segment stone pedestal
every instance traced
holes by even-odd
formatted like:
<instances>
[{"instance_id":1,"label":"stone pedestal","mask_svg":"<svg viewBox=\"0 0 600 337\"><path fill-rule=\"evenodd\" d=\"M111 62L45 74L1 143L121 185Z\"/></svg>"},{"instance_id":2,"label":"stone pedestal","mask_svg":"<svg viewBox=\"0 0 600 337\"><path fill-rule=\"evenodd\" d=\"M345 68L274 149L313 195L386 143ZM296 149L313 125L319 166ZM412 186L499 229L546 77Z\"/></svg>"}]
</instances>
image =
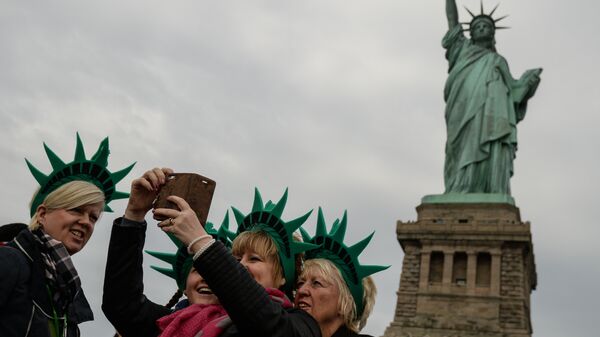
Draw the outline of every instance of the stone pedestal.
<instances>
[{"instance_id":1,"label":"stone pedestal","mask_svg":"<svg viewBox=\"0 0 600 337\"><path fill-rule=\"evenodd\" d=\"M532 333L530 314L530 292L535 289L537 283L530 227L529 222L521 222L519 208L507 203L434 203L417 206L418 217L416 222L397 222L397 238L405 254L402 269L394 320L386 330L384 337L530 337Z\"/></svg>"}]
</instances>

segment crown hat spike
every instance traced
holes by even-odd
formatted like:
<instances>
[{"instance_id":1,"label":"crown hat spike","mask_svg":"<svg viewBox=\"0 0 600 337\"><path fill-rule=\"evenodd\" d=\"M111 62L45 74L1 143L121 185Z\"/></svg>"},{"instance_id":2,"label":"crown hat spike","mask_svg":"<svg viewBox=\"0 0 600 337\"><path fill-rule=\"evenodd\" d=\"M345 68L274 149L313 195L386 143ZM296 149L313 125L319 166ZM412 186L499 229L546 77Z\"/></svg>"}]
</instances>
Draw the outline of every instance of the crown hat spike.
<instances>
[{"instance_id":1,"label":"crown hat spike","mask_svg":"<svg viewBox=\"0 0 600 337\"><path fill-rule=\"evenodd\" d=\"M61 186L69 182L77 180L86 181L96 185L103 193L105 197L105 206L104 210L108 212L112 211L108 204L113 200L126 198L130 195L128 193L116 191L116 184L122 180L131 170L135 164L134 163L122 170L112 173L107 169L108 157L110 152L108 137L102 140L95 154L89 159L86 158L84 147L78 131L76 134L76 147L73 161L66 163L61 159L44 143L44 149L53 170L47 175L43 173L32 164L29 160L25 159L27 165L30 171L40 186L32 201L30 209L30 216L34 215L38 207L48 195Z\"/></svg>"},{"instance_id":2,"label":"crown hat spike","mask_svg":"<svg viewBox=\"0 0 600 337\"><path fill-rule=\"evenodd\" d=\"M231 207L233 213L237 223L238 227L241 226L242 223L245 217L245 215L240 211L234 207Z\"/></svg>"},{"instance_id":3,"label":"crown hat spike","mask_svg":"<svg viewBox=\"0 0 600 337\"><path fill-rule=\"evenodd\" d=\"M352 246L348 246L343 242L345 231L347 227L347 212L345 211L341 221L338 219L335 220L329 233L325 230L318 228L325 226L322 209L319 206L319 214L317 228L317 233L312 238L306 233L304 241L315 244L319 244L317 248L306 251L305 256L306 260L321 258L326 259L333 263L339 270L352 296L356 306L357 313L357 317L361 316L364 309L363 298L364 289L361 281L366 277L390 267L388 266L364 265L360 264L358 257L370 242L374 234L374 232Z\"/></svg>"},{"instance_id":4,"label":"crown hat spike","mask_svg":"<svg viewBox=\"0 0 600 337\"><path fill-rule=\"evenodd\" d=\"M183 244L176 236L171 233L167 233L168 238L172 241L171 242L175 244L177 248L181 248L183 245Z\"/></svg>"},{"instance_id":5,"label":"crown hat spike","mask_svg":"<svg viewBox=\"0 0 600 337\"><path fill-rule=\"evenodd\" d=\"M310 241L312 237L311 238L310 234L303 228L298 229L300 230L303 241L306 242Z\"/></svg>"},{"instance_id":6,"label":"crown hat spike","mask_svg":"<svg viewBox=\"0 0 600 337\"><path fill-rule=\"evenodd\" d=\"M76 146L74 158L75 161L82 161L86 160L85 153L82 141L78 132L76 134Z\"/></svg>"},{"instance_id":7,"label":"crown hat spike","mask_svg":"<svg viewBox=\"0 0 600 337\"><path fill-rule=\"evenodd\" d=\"M217 238L224 243L231 245L231 243L235 237L235 232L229 230L229 213L227 209L223 220L220 227L217 231ZM207 225L211 224L207 222Z\"/></svg>"},{"instance_id":8,"label":"crown hat spike","mask_svg":"<svg viewBox=\"0 0 600 337\"><path fill-rule=\"evenodd\" d=\"M174 264L176 260L176 256L175 254L160 252L151 251L147 251L148 254L162 261L170 264Z\"/></svg>"},{"instance_id":9,"label":"crown hat spike","mask_svg":"<svg viewBox=\"0 0 600 337\"><path fill-rule=\"evenodd\" d=\"M341 242L343 242L345 236L347 225L347 211L345 210L341 220L337 226L332 226L332 229L330 235L331 236Z\"/></svg>"},{"instance_id":10,"label":"crown hat spike","mask_svg":"<svg viewBox=\"0 0 600 337\"><path fill-rule=\"evenodd\" d=\"M108 137L106 137L100 144L98 149L95 154L91 157L91 161L93 161L97 164L101 166L107 166L108 160L108 155L110 154Z\"/></svg>"},{"instance_id":11,"label":"crown hat spike","mask_svg":"<svg viewBox=\"0 0 600 337\"><path fill-rule=\"evenodd\" d=\"M262 198L258 189L256 188L255 187L255 192L253 204L252 209L252 211L257 211L264 208L264 204L263 203Z\"/></svg>"},{"instance_id":12,"label":"crown hat spike","mask_svg":"<svg viewBox=\"0 0 600 337\"><path fill-rule=\"evenodd\" d=\"M280 218L286 205L287 204L288 188L286 188L284 194L271 211L272 214Z\"/></svg>"},{"instance_id":13,"label":"crown hat spike","mask_svg":"<svg viewBox=\"0 0 600 337\"><path fill-rule=\"evenodd\" d=\"M55 170L60 169L66 165L47 145L45 142L43 143L44 149L54 171Z\"/></svg>"},{"instance_id":14,"label":"crown hat spike","mask_svg":"<svg viewBox=\"0 0 600 337\"><path fill-rule=\"evenodd\" d=\"M366 247L370 242L375 232L372 232L371 234L362 240L350 247L348 249L351 254L351 255L358 256L363 252Z\"/></svg>"},{"instance_id":15,"label":"crown hat spike","mask_svg":"<svg viewBox=\"0 0 600 337\"><path fill-rule=\"evenodd\" d=\"M111 174L111 178L117 182L123 179L131 170L134 167L135 163L134 163L129 166L119 171L115 172Z\"/></svg>"},{"instance_id":16,"label":"crown hat spike","mask_svg":"<svg viewBox=\"0 0 600 337\"><path fill-rule=\"evenodd\" d=\"M364 265L366 266L362 266L362 270L361 271L362 278L366 277L381 271L388 269L390 266L369 265L368 265Z\"/></svg>"},{"instance_id":17,"label":"crown hat spike","mask_svg":"<svg viewBox=\"0 0 600 337\"><path fill-rule=\"evenodd\" d=\"M295 219L288 222L287 225L289 227L290 231L294 232L300 228L305 223L308 218L312 213L312 209L300 217Z\"/></svg>"},{"instance_id":18,"label":"crown hat spike","mask_svg":"<svg viewBox=\"0 0 600 337\"><path fill-rule=\"evenodd\" d=\"M316 235L323 236L327 234L326 224L321 206L318 209L318 217L317 222ZM304 241L309 241L305 239Z\"/></svg>"},{"instance_id":19,"label":"crown hat spike","mask_svg":"<svg viewBox=\"0 0 600 337\"><path fill-rule=\"evenodd\" d=\"M38 183L39 184L43 186L47 181L48 180L48 176L47 176L40 171L29 162L29 160L25 159L28 167L34 178Z\"/></svg>"},{"instance_id":20,"label":"crown hat spike","mask_svg":"<svg viewBox=\"0 0 600 337\"><path fill-rule=\"evenodd\" d=\"M230 248L233 238L235 238L235 233L229 230L229 214L227 210L226 211L224 218L218 230L216 230L211 222L207 222L205 226L206 233L212 236L215 240L220 241L226 246Z\"/></svg>"},{"instance_id":21,"label":"crown hat spike","mask_svg":"<svg viewBox=\"0 0 600 337\"><path fill-rule=\"evenodd\" d=\"M176 278L176 276L175 272L171 269L163 268L164 267L151 266L151 268L171 278Z\"/></svg>"}]
</instances>

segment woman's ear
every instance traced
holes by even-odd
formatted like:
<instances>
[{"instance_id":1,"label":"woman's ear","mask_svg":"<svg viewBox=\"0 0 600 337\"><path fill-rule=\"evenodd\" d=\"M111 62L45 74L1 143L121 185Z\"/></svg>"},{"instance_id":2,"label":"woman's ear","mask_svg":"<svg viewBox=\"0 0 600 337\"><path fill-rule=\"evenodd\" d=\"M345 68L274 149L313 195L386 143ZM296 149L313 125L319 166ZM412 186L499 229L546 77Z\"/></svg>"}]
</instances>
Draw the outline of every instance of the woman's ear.
<instances>
[{"instance_id":1,"label":"woman's ear","mask_svg":"<svg viewBox=\"0 0 600 337\"><path fill-rule=\"evenodd\" d=\"M47 207L43 204L42 204L37 207L36 214L38 223L43 227L44 224L45 226L46 221L45 216L46 216L48 211Z\"/></svg>"},{"instance_id":2,"label":"woman's ear","mask_svg":"<svg viewBox=\"0 0 600 337\"><path fill-rule=\"evenodd\" d=\"M278 290L280 288L284 285L285 285L286 281L284 277L283 276L279 278L278 282L276 282Z\"/></svg>"}]
</instances>

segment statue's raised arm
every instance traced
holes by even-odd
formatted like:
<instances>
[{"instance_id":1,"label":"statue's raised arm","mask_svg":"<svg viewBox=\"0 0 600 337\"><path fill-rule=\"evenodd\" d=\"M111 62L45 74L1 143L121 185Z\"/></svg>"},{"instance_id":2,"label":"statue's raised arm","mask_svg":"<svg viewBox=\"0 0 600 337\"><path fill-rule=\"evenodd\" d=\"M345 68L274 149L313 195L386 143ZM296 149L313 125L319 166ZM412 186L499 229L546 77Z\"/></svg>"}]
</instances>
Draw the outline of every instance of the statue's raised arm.
<instances>
[{"instance_id":1,"label":"statue's raised arm","mask_svg":"<svg viewBox=\"0 0 600 337\"><path fill-rule=\"evenodd\" d=\"M446 0L446 11L448 23L448 28L451 29L457 25L459 25L458 14L456 2L455 0Z\"/></svg>"}]
</instances>

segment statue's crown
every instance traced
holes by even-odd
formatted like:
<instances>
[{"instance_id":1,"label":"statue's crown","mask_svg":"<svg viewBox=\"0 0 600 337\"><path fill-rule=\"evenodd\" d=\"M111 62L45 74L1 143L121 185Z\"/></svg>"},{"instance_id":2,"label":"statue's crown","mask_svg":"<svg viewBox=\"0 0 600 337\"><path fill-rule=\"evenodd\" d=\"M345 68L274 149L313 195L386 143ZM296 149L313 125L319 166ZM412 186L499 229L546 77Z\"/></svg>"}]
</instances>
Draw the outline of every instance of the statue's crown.
<instances>
[{"instance_id":1,"label":"statue's crown","mask_svg":"<svg viewBox=\"0 0 600 337\"><path fill-rule=\"evenodd\" d=\"M31 204L30 213L31 217L36 212L37 208L51 192L68 182L78 180L87 181L97 186L105 194L105 211L113 211L107 204L113 200L126 198L130 195L124 192L116 191L116 184L128 174L135 164L135 163L119 171L112 173L107 169L108 156L110 152L109 147L108 136L101 142L97 151L90 159L86 159L83 144L77 132L76 137L77 141L74 159L72 162L66 163L62 160L44 143L44 148L53 170L47 175L43 173L35 167L26 159L25 159L29 169L36 180L40 185L39 190L34 197Z\"/></svg>"},{"instance_id":2,"label":"statue's crown","mask_svg":"<svg viewBox=\"0 0 600 337\"><path fill-rule=\"evenodd\" d=\"M495 30L500 29L507 29L510 27L498 26L497 27L496 23L509 16L507 15L503 16L499 18L493 18L493 15L497 8L498 8L499 4L497 4L491 12L487 14L485 13L482 0L481 2L480 9L480 14L476 15L470 10L466 6L464 7L471 16L472 18L470 22L464 22L460 23L469 27L463 30L465 31L470 30L474 26L476 22L481 20L485 20L491 23Z\"/></svg>"}]
</instances>

